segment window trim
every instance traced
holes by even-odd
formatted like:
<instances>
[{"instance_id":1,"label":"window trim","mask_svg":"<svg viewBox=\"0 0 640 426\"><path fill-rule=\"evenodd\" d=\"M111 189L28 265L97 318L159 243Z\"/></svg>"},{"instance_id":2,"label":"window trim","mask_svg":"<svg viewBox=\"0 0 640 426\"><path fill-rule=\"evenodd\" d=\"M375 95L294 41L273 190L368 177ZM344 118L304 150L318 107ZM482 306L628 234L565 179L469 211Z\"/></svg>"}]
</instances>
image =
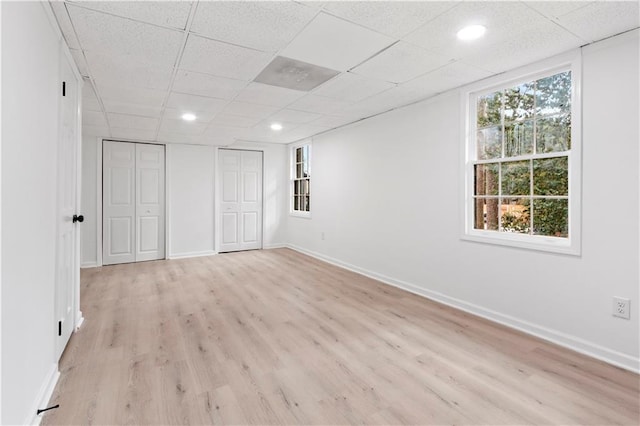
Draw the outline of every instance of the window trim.
<instances>
[{"instance_id":1,"label":"window trim","mask_svg":"<svg viewBox=\"0 0 640 426\"><path fill-rule=\"evenodd\" d=\"M294 204L293 200L294 194L294 183L296 175L296 168L295 153L296 149L305 146L309 146L309 162L308 166L309 180L309 198L311 201L312 173L312 141L310 140L305 140L289 145L289 163L290 167L289 180L289 215L294 217L311 218L311 208L307 211L294 210Z\"/></svg>"},{"instance_id":2,"label":"window trim","mask_svg":"<svg viewBox=\"0 0 640 426\"><path fill-rule=\"evenodd\" d=\"M581 254L582 178L582 71L581 49L572 51L471 84L462 88L460 92L461 98L462 141L461 158L461 204L462 208L461 233L462 240L578 256ZM571 148L568 152L569 184L568 198L569 212L569 220L568 238L563 238L535 235L527 235L474 229L474 201L473 195L474 182L473 167L476 156L475 152L476 105L476 96L530 80L535 80L565 70L570 70L572 74ZM561 152L553 152L550 156L557 156ZM516 160L523 157L512 157L509 161ZM547 154L536 154L537 158Z\"/></svg>"}]
</instances>

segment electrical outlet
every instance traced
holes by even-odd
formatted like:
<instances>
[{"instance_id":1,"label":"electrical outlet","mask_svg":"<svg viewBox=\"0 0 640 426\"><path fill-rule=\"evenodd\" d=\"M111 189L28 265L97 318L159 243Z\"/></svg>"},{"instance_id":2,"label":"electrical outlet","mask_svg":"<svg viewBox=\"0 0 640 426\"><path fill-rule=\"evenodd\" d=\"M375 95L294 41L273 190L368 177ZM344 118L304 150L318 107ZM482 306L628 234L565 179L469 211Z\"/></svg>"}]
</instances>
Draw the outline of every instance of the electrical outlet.
<instances>
[{"instance_id":1,"label":"electrical outlet","mask_svg":"<svg viewBox=\"0 0 640 426\"><path fill-rule=\"evenodd\" d=\"M323 232L321 232L321 240L325 240L325 233Z\"/></svg>"},{"instance_id":2,"label":"electrical outlet","mask_svg":"<svg viewBox=\"0 0 640 426\"><path fill-rule=\"evenodd\" d=\"M630 300L625 298L619 297L613 297L613 316L614 316L626 319L630 319Z\"/></svg>"}]
</instances>

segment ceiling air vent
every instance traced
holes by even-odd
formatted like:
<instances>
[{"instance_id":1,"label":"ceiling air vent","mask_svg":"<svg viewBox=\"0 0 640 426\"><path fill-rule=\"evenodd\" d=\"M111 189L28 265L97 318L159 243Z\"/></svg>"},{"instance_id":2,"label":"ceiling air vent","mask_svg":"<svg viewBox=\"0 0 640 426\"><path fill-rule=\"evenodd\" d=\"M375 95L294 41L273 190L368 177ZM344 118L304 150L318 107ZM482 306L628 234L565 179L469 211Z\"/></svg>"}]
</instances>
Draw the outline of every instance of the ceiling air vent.
<instances>
[{"instance_id":1,"label":"ceiling air vent","mask_svg":"<svg viewBox=\"0 0 640 426\"><path fill-rule=\"evenodd\" d=\"M255 82L302 91L309 91L339 74L339 71L337 71L292 59L284 57L278 56L255 78Z\"/></svg>"}]
</instances>

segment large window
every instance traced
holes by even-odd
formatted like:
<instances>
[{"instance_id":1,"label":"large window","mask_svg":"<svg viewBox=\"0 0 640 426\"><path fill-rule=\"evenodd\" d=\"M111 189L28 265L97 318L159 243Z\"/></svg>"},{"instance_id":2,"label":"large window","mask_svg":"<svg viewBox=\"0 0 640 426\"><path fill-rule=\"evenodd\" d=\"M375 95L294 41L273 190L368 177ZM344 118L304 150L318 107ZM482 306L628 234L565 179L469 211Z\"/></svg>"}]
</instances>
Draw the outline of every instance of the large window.
<instances>
[{"instance_id":1,"label":"large window","mask_svg":"<svg viewBox=\"0 0 640 426\"><path fill-rule=\"evenodd\" d=\"M306 216L310 214L310 168L311 144L305 144L292 146L292 156L291 161L292 167L291 174L292 178L291 187L291 209L292 213Z\"/></svg>"},{"instance_id":2,"label":"large window","mask_svg":"<svg viewBox=\"0 0 640 426\"><path fill-rule=\"evenodd\" d=\"M579 140L576 129L577 93L577 76L570 63L565 66L472 92L468 96L469 115L466 174L467 189L466 235L483 241L547 250L576 253L578 249L579 233L578 221L579 217L579 157L576 153Z\"/></svg>"}]
</instances>

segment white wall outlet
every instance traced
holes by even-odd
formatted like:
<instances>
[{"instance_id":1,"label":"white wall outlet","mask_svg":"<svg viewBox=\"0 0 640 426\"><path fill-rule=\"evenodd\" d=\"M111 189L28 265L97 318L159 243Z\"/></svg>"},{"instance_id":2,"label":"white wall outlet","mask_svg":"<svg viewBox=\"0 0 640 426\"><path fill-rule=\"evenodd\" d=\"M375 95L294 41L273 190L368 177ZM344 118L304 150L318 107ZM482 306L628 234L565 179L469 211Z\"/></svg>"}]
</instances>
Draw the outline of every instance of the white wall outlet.
<instances>
[{"instance_id":1,"label":"white wall outlet","mask_svg":"<svg viewBox=\"0 0 640 426\"><path fill-rule=\"evenodd\" d=\"M630 319L630 300L625 298L619 297L613 297L613 316L614 316L626 319Z\"/></svg>"},{"instance_id":2,"label":"white wall outlet","mask_svg":"<svg viewBox=\"0 0 640 426\"><path fill-rule=\"evenodd\" d=\"M323 232L321 232L321 240L325 240L325 233Z\"/></svg>"}]
</instances>

